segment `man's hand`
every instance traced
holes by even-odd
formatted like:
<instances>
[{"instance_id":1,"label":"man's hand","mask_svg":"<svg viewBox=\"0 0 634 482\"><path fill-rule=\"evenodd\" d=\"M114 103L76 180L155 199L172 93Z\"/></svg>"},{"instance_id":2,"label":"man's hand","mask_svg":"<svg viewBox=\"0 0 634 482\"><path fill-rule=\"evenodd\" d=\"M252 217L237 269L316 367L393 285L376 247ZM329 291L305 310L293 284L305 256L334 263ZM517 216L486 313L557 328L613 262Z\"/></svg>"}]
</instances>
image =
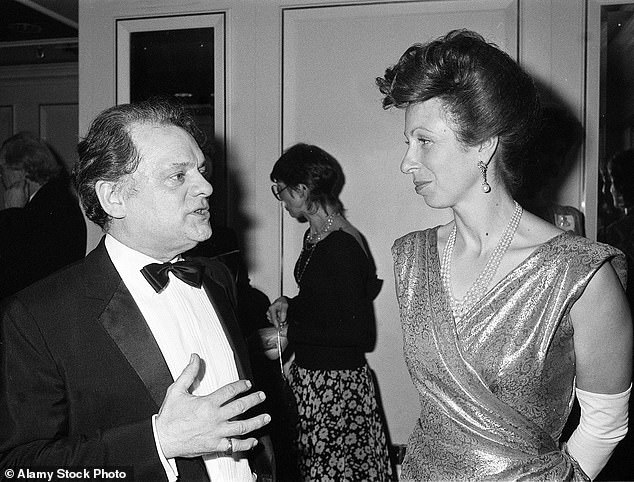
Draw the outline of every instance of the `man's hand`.
<instances>
[{"instance_id":1,"label":"man's hand","mask_svg":"<svg viewBox=\"0 0 634 482\"><path fill-rule=\"evenodd\" d=\"M240 438L270 422L270 416L266 414L244 420L231 420L265 400L264 392L258 392L237 398L242 393L251 389L251 383L247 380L240 380L226 385L206 396L194 396L188 391L200 369L200 357L193 353L190 362L179 377L169 388L156 420L157 434L162 451L166 458L183 457L194 457L215 452L225 452L231 447L233 452L250 450L257 445L257 438Z\"/></svg>"}]
</instances>

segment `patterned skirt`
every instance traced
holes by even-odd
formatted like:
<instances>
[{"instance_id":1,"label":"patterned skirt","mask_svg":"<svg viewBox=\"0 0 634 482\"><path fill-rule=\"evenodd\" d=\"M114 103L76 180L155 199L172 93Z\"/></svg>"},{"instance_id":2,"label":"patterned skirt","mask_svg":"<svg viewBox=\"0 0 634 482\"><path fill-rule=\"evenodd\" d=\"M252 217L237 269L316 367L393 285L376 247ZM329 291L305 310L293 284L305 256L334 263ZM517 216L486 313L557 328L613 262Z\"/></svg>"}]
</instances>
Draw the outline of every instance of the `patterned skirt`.
<instances>
[{"instance_id":1,"label":"patterned skirt","mask_svg":"<svg viewBox=\"0 0 634 482\"><path fill-rule=\"evenodd\" d=\"M348 481L352 482L367 481L392 481L392 470L389 458L385 432L379 412L371 372L368 365L352 370L307 370L292 363L289 372L289 381L297 404L298 414L297 435L298 459L300 471L305 481Z\"/></svg>"}]
</instances>

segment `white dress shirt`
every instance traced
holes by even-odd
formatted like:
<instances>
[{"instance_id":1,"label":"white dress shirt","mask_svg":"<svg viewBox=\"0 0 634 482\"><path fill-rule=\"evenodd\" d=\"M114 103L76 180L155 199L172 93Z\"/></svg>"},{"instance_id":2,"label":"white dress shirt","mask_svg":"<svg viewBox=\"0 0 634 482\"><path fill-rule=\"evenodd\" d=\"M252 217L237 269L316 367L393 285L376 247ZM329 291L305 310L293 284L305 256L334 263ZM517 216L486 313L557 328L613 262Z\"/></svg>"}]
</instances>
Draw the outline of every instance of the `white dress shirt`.
<instances>
[{"instance_id":1,"label":"white dress shirt","mask_svg":"<svg viewBox=\"0 0 634 482\"><path fill-rule=\"evenodd\" d=\"M239 379L234 356L217 314L203 288L191 287L169 273L170 282L161 293L156 293L140 272L146 264L161 262L126 246L110 235L106 235L105 246L114 265L140 310L155 338L174 380L178 377L189 362L192 352L200 356L203 366L190 391L193 395L206 395L229 383ZM213 453L202 457L211 481L254 481L247 458L239 458L239 454L229 456L222 453ZM158 452L170 482L176 481L178 473L174 459L165 458L160 448L153 416L154 433Z\"/></svg>"}]
</instances>

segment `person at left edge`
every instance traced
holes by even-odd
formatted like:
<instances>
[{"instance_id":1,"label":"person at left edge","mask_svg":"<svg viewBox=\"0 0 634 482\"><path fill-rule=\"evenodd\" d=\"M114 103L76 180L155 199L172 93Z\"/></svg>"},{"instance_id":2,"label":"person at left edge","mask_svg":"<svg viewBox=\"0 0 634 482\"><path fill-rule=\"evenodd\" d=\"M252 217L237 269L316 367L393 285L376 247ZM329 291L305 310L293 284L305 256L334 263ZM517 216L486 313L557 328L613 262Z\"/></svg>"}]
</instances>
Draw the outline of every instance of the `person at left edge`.
<instances>
[{"instance_id":1,"label":"person at left edge","mask_svg":"<svg viewBox=\"0 0 634 482\"><path fill-rule=\"evenodd\" d=\"M250 390L248 358L232 305L233 289L229 272L221 263L207 261L202 272L192 263L178 271L177 265L163 265L163 288L146 273L149 265L180 261L180 254L210 236L208 199L213 189L204 177L204 158L196 139L199 134L191 117L180 107L163 99L111 107L97 116L78 148L79 158L72 175L87 216L105 230L104 238L86 258L8 298L3 304L0 355L0 474L9 468L48 466L67 467L132 467L134 481L271 480L274 468L269 439L254 432L270 422L269 414L244 413L264 401L264 393Z\"/></svg>"},{"instance_id":2,"label":"person at left edge","mask_svg":"<svg viewBox=\"0 0 634 482\"><path fill-rule=\"evenodd\" d=\"M5 192L5 201L11 198L10 207L0 210L0 300L51 274L61 268L84 257L86 253L86 223L75 192L71 189L69 176L63 165L46 142L31 133L25 131L14 135L5 141L0 148L0 181L8 188Z\"/></svg>"}]
</instances>

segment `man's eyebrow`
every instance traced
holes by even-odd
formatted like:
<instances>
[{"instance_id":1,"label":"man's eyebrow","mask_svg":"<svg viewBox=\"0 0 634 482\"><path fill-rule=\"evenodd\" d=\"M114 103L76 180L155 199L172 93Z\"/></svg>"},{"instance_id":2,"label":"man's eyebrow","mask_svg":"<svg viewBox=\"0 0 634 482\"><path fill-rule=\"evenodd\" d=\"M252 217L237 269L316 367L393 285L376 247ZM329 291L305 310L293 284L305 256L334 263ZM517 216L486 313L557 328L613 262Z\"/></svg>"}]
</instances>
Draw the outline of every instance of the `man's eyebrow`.
<instances>
[{"instance_id":1,"label":"man's eyebrow","mask_svg":"<svg viewBox=\"0 0 634 482\"><path fill-rule=\"evenodd\" d=\"M175 168L184 168L196 164L190 161L175 161L168 164L167 169Z\"/></svg>"}]
</instances>

